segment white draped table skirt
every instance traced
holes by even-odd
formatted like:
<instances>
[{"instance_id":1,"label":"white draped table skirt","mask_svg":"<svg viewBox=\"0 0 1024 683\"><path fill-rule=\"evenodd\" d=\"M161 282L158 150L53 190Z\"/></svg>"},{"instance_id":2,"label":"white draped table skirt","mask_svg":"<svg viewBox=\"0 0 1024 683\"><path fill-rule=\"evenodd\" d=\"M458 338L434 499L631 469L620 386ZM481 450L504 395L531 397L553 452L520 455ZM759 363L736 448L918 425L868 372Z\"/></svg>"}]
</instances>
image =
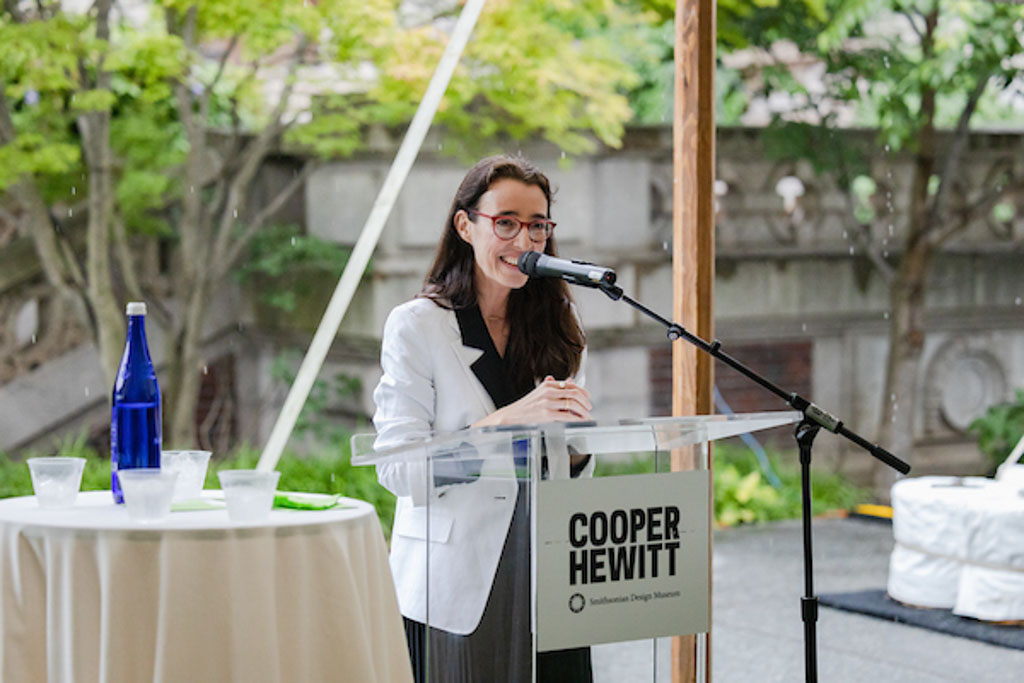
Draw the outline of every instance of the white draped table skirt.
<instances>
[{"instance_id":1,"label":"white draped table skirt","mask_svg":"<svg viewBox=\"0 0 1024 683\"><path fill-rule=\"evenodd\" d=\"M921 607L951 609L957 615L992 621L1024 620L1024 496L1018 488L999 481L978 477L949 477L929 476L901 480L892 487L894 547L891 557L887 590L890 596L901 602Z\"/></svg>"},{"instance_id":2,"label":"white draped table skirt","mask_svg":"<svg viewBox=\"0 0 1024 683\"><path fill-rule=\"evenodd\" d=\"M268 521L254 524L231 524L224 510L174 512L166 522L145 526L130 520L122 506L113 506L110 492L80 493L76 506L68 510L40 510L32 497L0 500L0 575L2 606L0 621L0 680L7 682L114 683L152 682L157 683L296 683L304 681L410 682L410 668L383 536L372 505L344 498L348 508L325 511L273 510Z\"/></svg>"}]
</instances>

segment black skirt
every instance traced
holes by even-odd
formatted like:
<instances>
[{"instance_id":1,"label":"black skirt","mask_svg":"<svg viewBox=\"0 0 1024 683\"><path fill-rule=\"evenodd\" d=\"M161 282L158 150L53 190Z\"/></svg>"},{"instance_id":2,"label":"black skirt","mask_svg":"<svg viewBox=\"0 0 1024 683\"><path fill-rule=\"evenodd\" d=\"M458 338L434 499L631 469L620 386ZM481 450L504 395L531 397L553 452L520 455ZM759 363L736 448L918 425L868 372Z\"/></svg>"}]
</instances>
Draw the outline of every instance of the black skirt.
<instances>
[{"instance_id":1,"label":"black skirt","mask_svg":"<svg viewBox=\"0 0 1024 683\"><path fill-rule=\"evenodd\" d=\"M424 624L405 618L405 630L416 683L474 683L487 682L528 683L531 679L530 588L530 524L526 483L521 481L516 505L491 589L480 623L475 631L468 635L459 635L430 628L429 663L426 643L427 629ZM590 648L577 648L537 654L537 681L544 683L592 683Z\"/></svg>"}]
</instances>

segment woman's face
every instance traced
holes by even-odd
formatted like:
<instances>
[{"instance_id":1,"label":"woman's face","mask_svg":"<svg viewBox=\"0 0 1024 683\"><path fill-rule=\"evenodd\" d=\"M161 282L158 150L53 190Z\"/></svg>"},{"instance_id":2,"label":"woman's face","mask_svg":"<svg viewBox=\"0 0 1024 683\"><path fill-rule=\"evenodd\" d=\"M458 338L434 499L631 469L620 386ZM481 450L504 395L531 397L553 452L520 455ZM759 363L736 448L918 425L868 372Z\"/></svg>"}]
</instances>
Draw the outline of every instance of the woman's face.
<instances>
[{"instance_id":1,"label":"woman's face","mask_svg":"<svg viewBox=\"0 0 1024 683\"><path fill-rule=\"evenodd\" d=\"M502 293L507 294L508 290L522 288L529 278L517 269L517 261L522 252L530 250L544 252L546 241L536 242L530 241L529 232L524 226L513 239L506 240L498 238L494 232L492 219L460 210L455 216L455 226L461 238L472 246L474 252L476 285L478 296L486 296L491 293ZM548 202L542 189L535 185L530 185L514 179L503 178L493 182L478 202L477 211L493 216L511 216L525 222L548 218Z\"/></svg>"}]
</instances>

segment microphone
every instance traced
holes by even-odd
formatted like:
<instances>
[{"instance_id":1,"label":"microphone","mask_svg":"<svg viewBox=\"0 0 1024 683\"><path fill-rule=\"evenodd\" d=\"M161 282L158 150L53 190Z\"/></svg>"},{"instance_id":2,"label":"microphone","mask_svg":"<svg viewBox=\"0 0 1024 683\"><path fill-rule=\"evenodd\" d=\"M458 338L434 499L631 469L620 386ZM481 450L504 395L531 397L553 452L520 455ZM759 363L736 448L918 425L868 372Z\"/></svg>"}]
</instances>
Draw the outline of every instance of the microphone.
<instances>
[{"instance_id":1,"label":"microphone","mask_svg":"<svg viewBox=\"0 0 1024 683\"><path fill-rule=\"evenodd\" d=\"M524 251L518 259L517 266L521 272L531 277L558 277L575 284L606 285L614 285L617 276L614 270L585 262L561 259L534 251Z\"/></svg>"}]
</instances>

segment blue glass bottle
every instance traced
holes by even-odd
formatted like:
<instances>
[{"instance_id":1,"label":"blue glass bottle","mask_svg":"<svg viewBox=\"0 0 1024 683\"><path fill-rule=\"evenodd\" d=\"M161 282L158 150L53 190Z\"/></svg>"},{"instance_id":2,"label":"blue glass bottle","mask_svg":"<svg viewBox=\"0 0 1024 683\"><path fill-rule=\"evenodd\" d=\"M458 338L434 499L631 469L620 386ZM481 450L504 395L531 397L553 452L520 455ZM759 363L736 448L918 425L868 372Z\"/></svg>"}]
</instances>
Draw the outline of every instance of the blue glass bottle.
<instances>
[{"instance_id":1,"label":"blue glass bottle","mask_svg":"<svg viewBox=\"0 0 1024 683\"><path fill-rule=\"evenodd\" d=\"M162 441L161 398L154 367L149 353L145 331L146 304L142 302L131 302L127 304L128 328L125 346L113 389L111 428L112 490L115 502L123 503L123 496L118 477L118 470L143 467L159 467Z\"/></svg>"}]
</instances>

